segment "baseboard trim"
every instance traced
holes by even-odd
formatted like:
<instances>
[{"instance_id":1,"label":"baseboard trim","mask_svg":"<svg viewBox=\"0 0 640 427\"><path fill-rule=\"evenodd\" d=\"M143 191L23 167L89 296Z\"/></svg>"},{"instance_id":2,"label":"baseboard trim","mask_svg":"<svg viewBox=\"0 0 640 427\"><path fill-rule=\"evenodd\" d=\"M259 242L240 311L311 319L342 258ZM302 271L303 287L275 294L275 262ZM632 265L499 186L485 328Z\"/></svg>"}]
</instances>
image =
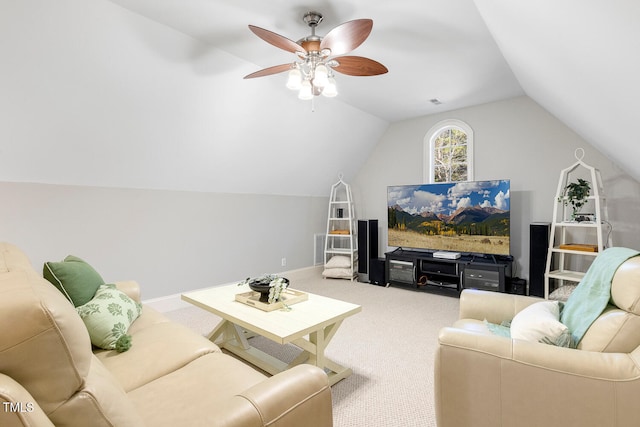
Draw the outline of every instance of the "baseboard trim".
<instances>
[{"instance_id":1,"label":"baseboard trim","mask_svg":"<svg viewBox=\"0 0 640 427\"><path fill-rule=\"evenodd\" d=\"M179 293L171 295L144 300L142 302L156 310L163 313L185 308L189 307L193 307L193 305L182 300L181 297L182 293ZM285 276L290 273L319 268L318 266L310 266L278 273L277 274ZM184 292L190 292L208 288L210 287L193 289ZM217 286L222 286L226 284L222 284ZM228 285L233 283L227 283Z\"/></svg>"},{"instance_id":2,"label":"baseboard trim","mask_svg":"<svg viewBox=\"0 0 640 427\"><path fill-rule=\"evenodd\" d=\"M160 312L167 312L189 307L193 305L186 302L181 299L181 294L174 294L168 296L160 297L147 300L142 300L143 304L151 307Z\"/></svg>"}]
</instances>

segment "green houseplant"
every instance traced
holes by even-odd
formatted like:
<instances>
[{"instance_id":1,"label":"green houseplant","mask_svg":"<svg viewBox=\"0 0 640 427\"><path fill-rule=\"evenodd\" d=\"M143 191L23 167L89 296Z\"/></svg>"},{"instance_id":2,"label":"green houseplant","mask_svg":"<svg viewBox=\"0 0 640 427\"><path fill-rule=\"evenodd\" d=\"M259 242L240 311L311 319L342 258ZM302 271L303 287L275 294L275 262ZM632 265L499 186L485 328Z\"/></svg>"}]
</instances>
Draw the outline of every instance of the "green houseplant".
<instances>
[{"instance_id":1,"label":"green houseplant","mask_svg":"<svg viewBox=\"0 0 640 427\"><path fill-rule=\"evenodd\" d=\"M558 199L563 202L565 206L569 204L572 206L572 219L575 219L580 210L586 203L591 190L590 183L584 179L578 178L577 182L568 183L564 190L564 196Z\"/></svg>"}]
</instances>

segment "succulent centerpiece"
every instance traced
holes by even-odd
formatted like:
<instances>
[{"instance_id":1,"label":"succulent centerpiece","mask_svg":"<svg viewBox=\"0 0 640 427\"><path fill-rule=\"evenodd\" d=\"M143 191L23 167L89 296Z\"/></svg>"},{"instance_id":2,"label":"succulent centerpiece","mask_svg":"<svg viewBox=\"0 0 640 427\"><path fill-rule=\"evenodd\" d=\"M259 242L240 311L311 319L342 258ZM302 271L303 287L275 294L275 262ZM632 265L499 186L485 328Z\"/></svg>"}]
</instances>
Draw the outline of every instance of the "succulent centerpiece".
<instances>
[{"instance_id":1,"label":"succulent centerpiece","mask_svg":"<svg viewBox=\"0 0 640 427\"><path fill-rule=\"evenodd\" d=\"M282 293L286 290L289 284L289 280L287 278L279 276L275 274L264 274L260 276L252 278L248 278L238 284L238 286L248 285L250 289L261 294L259 301L265 303L271 304L280 301Z\"/></svg>"}]
</instances>

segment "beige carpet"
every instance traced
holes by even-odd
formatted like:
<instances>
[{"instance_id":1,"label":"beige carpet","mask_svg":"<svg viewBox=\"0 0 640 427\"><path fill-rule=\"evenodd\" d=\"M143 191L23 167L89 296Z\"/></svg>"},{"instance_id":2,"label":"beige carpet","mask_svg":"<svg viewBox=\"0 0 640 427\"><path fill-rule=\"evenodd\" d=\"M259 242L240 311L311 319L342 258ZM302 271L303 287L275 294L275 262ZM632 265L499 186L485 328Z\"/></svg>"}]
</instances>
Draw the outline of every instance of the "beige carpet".
<instances>
[{"instance_id":1,"label":"beige carpet","mask_svg":"<svg viewBox=\"0 0 640 427\"><path fill-rule=\"evenodd\" d=\"M439 328L452 324L457 319L459 300L454 297L390 287L386 288L369 284L336 279L322 279L320 269L305 269L287 274L293 288L348 301L363 306L362 312L346 319L327 349L326 354L338 363L352 368L355 373L332 387L335 427L427 427L436 426L433 402L433 359ZM195 306L166 313L174 320L183 323L202 334L207 334L220 319ZM293 359L300 351L293 345L281 346L261 337L251 338L251 344L286 361Z\"/></svg>"}]
</instances>

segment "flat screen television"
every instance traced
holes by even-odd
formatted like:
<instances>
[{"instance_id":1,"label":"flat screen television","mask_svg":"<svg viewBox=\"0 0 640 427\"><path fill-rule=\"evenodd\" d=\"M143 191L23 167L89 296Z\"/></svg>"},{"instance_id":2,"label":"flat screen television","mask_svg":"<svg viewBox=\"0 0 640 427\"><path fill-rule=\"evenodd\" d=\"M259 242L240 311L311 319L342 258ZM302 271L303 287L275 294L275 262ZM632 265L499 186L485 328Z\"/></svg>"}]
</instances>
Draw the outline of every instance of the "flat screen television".
<instances>
[{"instance_id":1,"label":"flat screen television","mask_svg":"<svg viewBox=\"0 0 640 427\"><path fill-rule=\"evenodd\" d=\"M449 251L472 254L510 255L510 180L492 180L490 181L476 181L411 185L389 186L387 192L388 214L388 246L437 251Z\"/></svg>"}]
</instances>

